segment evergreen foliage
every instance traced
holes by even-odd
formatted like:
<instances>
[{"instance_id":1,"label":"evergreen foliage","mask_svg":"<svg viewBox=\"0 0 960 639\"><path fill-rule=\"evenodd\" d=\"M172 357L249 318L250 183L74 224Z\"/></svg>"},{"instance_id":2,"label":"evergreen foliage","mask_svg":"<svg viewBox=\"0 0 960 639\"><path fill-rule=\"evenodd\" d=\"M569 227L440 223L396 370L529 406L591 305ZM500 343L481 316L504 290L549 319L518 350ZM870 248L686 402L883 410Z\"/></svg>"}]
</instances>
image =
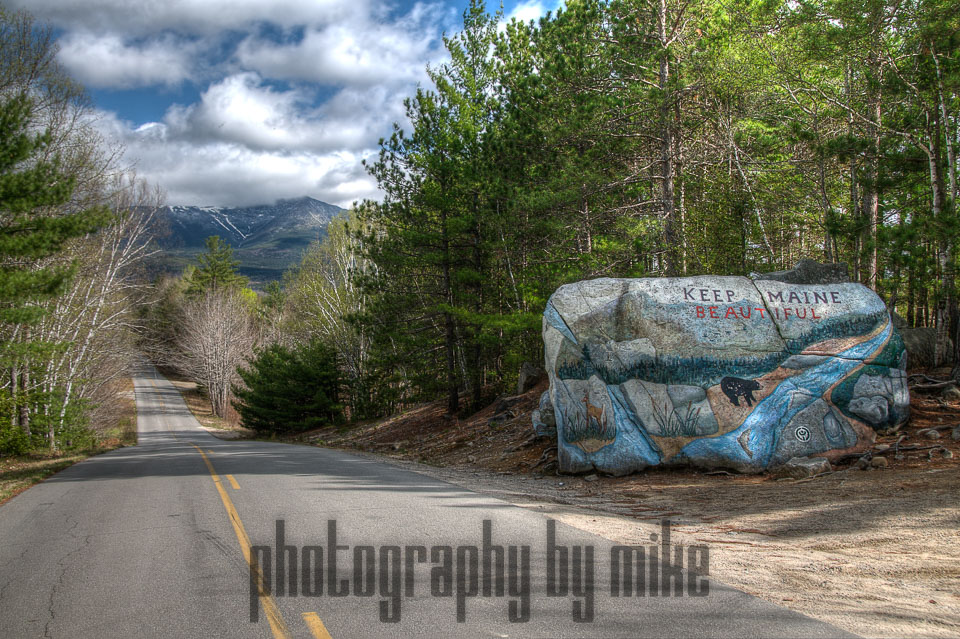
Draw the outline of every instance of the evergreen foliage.
<instances>
[{"instance_id":1,"label":"evergreen foliage","mask_svg":"<svg viewBox=\"0 0 960 639\"><path fill-rule=\"evenodd\" d=\"M412 132L394 131L369 169L386 197L364 206L364 254L371 265L359 279L367 296L355 324L371 337L370 376L380 373L401 401L444 396L451 414L461 409L464 392L475 406L486 385L505 388L522 360L541 360L540 322L547 298L561 284L588 278L713 274L745 275L791 268L801 258L848 263L853 279L875 289L914 326L937 326L939 356L950 359L948 335L960 344L956 286L960 131L960 8L959 0L885 1L716 2L712 0L577 0L533 23L511 22L498 31L482 3L470 3L461 33L445 40L451 61L429 71L433 86L421 88L406 104ZM867 317L848 325L832 324L791 341L785 354L772 354L761 368L829 333L859 332L886 318ZM565 374L582 377L594 368L573 362ZM659 362L631 374L652 375Z\"/></svg>"},{"instance_id":2,"label":"evergreen foliage","mask_svg":"<svg viewBox=\"0 0 960 639\"><path fill-rule=\"evenodd\" d=\"M51 138L50 130L40 134L31 133L34 111L33 100L23 92L0 101L0 321L9 324L28 324L37 320L42 312L39 303L56 296L63 288L71 276L71 268L62 266L41 266L39 262L61 250L67 240L92 232L108 218L103 209L91 209L65 214L61 208L71 199L75 186L75 179L61 170L59 157L55 154L48 160L47 151Z\"/></svg>"},{"instance_id":3,"label":"evergreen foliage","mask_svg":"<svg viewBox=\"0 0 960 639\"><path fill-rule=\"evenodd\" d=\"M4 96L0 102L0 330L0 365L8 371L7 378L13 380L0 405L0 422L5 423L0 438L0 453L19 453L42 442L35 440L38 433L46 434L45 445L51 448L69 447L85 433L83 410L75 406L68 412L60 409L52 391L29 381L43 379L46 363L68 345L33 337L31 331L46 314L46 305L65 290L74 273L74 264L68 261L48 259L59 253L70 240L90 233L108 220L108 213L102 208L70 210L67 206L75 190L75 178L63 169L59 155L50 149L52 136L49 129L36 134L34 101L25 90ZM31 414L44 415L49 423L30 424Z\"/></svg>"},{"instance_id":4,"label":"evergreen foliage","mask_svg":"<svg viewBox=\"0 0 960 639\"><path fill-rule=\"evenodd\" d=\"M339 402L340 381L334 352L316 339L299 348L288 348L278 344L273 344L261 350L247 367L241 367L238 371L245 387L234 386L233 391L235 398L233 405L240 415L246 427L263 432L290 432L303 431L339 422L342 417L342 408Z\"/></svg>"},{"instance_id":5,"label":"evergreen foliage","mask_svg":"<svg viewBox=\"0 0 960 639\"><path fill-rule=\"evenodd\" d=\"M241 275L237 271L240 261L233 258L233 248L218 236L210 236L205 240L206 252L198 255L195 269L188 273L186 294L191 295L197 295L211 290L240 289L246 286L248 282L247 278Z\"/></svg>"}]
</instances>

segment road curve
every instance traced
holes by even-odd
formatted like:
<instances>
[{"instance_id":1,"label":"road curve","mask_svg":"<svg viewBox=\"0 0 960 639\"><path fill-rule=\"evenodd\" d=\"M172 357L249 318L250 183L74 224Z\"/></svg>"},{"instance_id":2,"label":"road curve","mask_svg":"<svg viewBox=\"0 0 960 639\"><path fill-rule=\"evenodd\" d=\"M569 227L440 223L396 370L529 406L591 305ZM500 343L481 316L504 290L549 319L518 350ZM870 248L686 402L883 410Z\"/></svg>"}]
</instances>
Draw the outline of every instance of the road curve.
<instances>
[{"instance_id":1,"label":"road curve","mask_svg":"<svg viewBox=\"0 0 960 639\"><path fill-rule=\"evenodd\" d=\"M611 596L611 561L628 553L607 540L548 520L543 515L378 461L314 447L220 440L207 434L193 418L176 389L152 367L144 364L135 376L140 444L88 459L57 474L0 507L0 637L308 637L836 637L850 634L706 579L664 567L662 538L644 547L644 561L633 551L632 597L625 597L625 570L619 561L619 596ZM702 552L668 547L674 564L679 551L683 565L702 560ZM664 571L671 593L663 597Z\"/></svg>"}]
</instances>

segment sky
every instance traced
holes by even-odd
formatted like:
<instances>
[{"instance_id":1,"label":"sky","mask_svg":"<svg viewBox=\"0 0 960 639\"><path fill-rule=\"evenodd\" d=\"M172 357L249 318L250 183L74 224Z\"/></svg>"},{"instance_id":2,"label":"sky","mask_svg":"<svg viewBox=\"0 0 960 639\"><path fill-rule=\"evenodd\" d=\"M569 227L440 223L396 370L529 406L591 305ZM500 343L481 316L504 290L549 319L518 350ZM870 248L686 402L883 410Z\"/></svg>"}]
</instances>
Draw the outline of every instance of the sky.
<instances>
[{"instance_id":1,"label":"sky","mask_svg":"<svg viewBox=\"0 0 960 639\"><path fill-rule=\"evenodd\" d=\"M390 135L394 121L406 126L403 102L419 86L430 86L425 69L446 59L441 36L458 32L468 0L383 2L379 0L4 0L7 8L28 10L38 21L52 26L57 37L59 64L88 89L94 106L95 125L109 142L124 148L123 163L166 192L169 205L247 206L306 196L345 207L360 199L379 197L376 185L360 163L377 155L379 139ZM530 20L556 9L560 0L504 0L504 19Z\"/></svg>"}]
</instances>

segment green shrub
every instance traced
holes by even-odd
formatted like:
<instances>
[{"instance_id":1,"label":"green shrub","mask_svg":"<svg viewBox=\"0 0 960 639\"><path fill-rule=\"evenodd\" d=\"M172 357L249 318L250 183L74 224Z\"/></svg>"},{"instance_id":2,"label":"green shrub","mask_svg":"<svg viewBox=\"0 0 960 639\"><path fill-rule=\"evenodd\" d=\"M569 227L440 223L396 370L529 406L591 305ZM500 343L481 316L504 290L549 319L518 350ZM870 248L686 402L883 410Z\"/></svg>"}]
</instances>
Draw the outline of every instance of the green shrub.
<instances>
[{"instance_id":1,"label":"green shrub","mask_svg":"<svg viewBox=\"0 0 960 639\"><path fill-rule=\"evenodd\" d=\"M263 432L278 432L303 431L338 422L343 418L338 396L340 381L334 352L319 341L315 340L294 350L275 344L260 351L247 368L241 367L238 372L246 387L233 386L234 404L246 427Z\"/></svg>"}]
</instances>

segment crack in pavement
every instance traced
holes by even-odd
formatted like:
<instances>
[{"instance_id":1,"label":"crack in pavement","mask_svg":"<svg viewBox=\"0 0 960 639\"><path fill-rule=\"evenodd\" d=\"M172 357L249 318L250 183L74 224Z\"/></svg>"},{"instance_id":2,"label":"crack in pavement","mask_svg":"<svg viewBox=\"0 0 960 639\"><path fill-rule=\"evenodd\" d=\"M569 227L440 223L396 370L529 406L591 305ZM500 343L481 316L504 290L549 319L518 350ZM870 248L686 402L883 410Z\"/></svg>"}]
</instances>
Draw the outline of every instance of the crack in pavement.
<instances>
[{"instance_id":1,"label":"crack in pavement","mask_svg":"<svg viewBox=\"0 0 960 639\"><path fill-rule=\"evenodd\" d=\"M4 599L5 592L9 586L13 583L14 579L12 572L7 570L7 567L16 563L20 563L32 547L28 544L23 544L23 548L19 556L3 564L3 572L9 576L8 580L0 588L0 602Z\"/></svg>"},{"instance_id":2,"label":"crack in pavement","mask_svg":"<svg viewBox=\"0 0 960 639\"><path fill-rule=\"evenodd\" d=\"M56 582L51 588L48 598L48 603L47 610L49 618L44 627L44 637L51 638L50 627L54 621L56 616L54 610L56 593L59 587L63 585L64 578L69 567L67 563L72 557L89 545L91 538L95 535L89 534L84 536L82 543L58 560L57 565L62 569ZM79 522L74 520L72 526L66 532L73 538L78 539L77 535L73 535L73 531L79 527ZM69 522L71 518L68 516L67 521Z\"/></svg>"}]
</instances>

